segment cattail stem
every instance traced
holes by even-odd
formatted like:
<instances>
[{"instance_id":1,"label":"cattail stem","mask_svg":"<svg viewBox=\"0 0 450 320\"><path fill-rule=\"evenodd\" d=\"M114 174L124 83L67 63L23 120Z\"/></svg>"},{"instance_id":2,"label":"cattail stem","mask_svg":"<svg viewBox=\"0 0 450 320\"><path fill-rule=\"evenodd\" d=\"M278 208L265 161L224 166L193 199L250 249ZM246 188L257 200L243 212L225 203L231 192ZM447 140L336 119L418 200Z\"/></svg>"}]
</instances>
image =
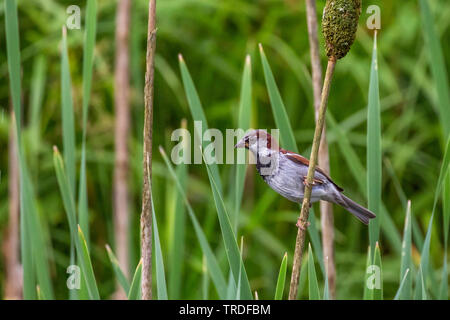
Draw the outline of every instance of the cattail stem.
<instances>
[{"instance_id":1,"label":"cattail stem","mask_svg":"<svg viewBox=\"0 0 450 320\"><path fill-rule=\"evenodd\" d=\"M318 27L316 5L316 0L306 0L306 10L311 62L312 76L312 80L314 99L315 119L318 120L321 101L322 71L320 60L318 34ZM324 201L320 201L321 225L322 235L323 257L326 264L327 275L330 295L330 299L335 299L336 276L336 272L334 260L334 230L333 207L331 203ZM328 145L326 137L326 124L324 124L321 141L319 149L319 157L318 166L328 174L330 170L329 165L329 154Z\"/></svg>"},{"instance_id":2,"label":"cattail stem","mask_svg":"<svg viewBox=\"0 0 450 320\"><path fill-rule=\"evenodd\" d=\"M144 97L145 108L143 137L144 141L143 152L143 191L142 202L141 225L141 245L142 267L141 290L142 300L148 300L152 299L152 217L151 194L151 185L152 179L151 175L152 147L152 131L153 113L154 91L154 60L156 41L156 0L149 0L149 6L148 29L147 39L146 66Z\"/></svg>"},{"instance_id":3,"label":"cattail stem","mask_svg":"<svg viewBox=\"0 0 450 320\"><path fill-rule=\"evenodd\" d=\"M297 235L294 255L293 268L291 276L291 280L289 294L289 300L294 300L297 296L299 279L304 248L306 229L309 213L313 179L315 170L317 164L319 147L325 121L325 117L332 78L337 59L333 57L329 58L322 93L319 114L316 124L310 160L302 206L299 219L299 226Z\"/></svg>"}]
</instances>

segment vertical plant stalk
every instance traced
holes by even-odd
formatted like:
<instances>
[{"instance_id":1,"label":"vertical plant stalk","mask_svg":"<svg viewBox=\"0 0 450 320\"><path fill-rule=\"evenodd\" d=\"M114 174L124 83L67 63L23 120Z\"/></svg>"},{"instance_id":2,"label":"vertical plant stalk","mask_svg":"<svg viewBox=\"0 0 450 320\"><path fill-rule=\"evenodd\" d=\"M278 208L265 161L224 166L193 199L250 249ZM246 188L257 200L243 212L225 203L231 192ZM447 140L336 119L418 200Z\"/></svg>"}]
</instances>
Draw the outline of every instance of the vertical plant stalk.
<instances>
[{"instance_id":1,"label":"vertical plant stalk","mask_svg":"<svg viewBox=\"0 0 450 320\"><path fill-rule=\"evenodd\" d=\"M314 98L315 119L318 120L321 100L322 70L320 60L318 33L318 27L316 5L316 0L306 0L306 11L311 60L313 92ZM336 286L336 273L334 255L334 229L333 206L330 202L320 201L321 225L322 234L323 256L326 266L330 296L331 300L336 298L335 290ZM324 124L319 150L319 157L318 164L328 175L330 170L329 163L329 151L326 136L326 124Z\"/></svg>"},{"instance_id":2,"label":"vertical plant stalk","mask_svg":"<svg viewBox=\"0 0 450 320\"><path fill-rule=\"evenodd\" d=\"M151 195L151 189L152 177L151 172L152 150L152 131L153 113L154 91L154 60L156 41L156 0L149 0L149 7L148 28L147 39L146 64L144 95L145 108L143 137L144 141L143 152L143 172L144 176L143 183L142 209L141 218L141 245L142 267L141 292L143 300L147 300L152 299L152 218Z\"/></svg>"},{"instance_id":3,"label":"vertical plant stalk","mask_svg":"<svg viewBox=\"0 0 450 320\"><path fill-rule=\"evenodd\" d=\"M12 110L11 115L11 121L9 137L9 166L8 170L9 208L9 219L7 232L3 246L6 273L4 297L9 300L16 300L21 299L22 293L22 286L21 265L19 259L19 213L20 207L19 178L18 157L17 152L16 137L13 123L14 119L14 113Z\"/></svg>"},{"instance_id":4,"label":"vertical plant stalk","mask_svg":"<svg viewBox=\"0 0 450 320\"><path fill-rule=\"evenodd\" d=\"M128 185L127 187L129 164L128 151L127 144L129 135L130 119L130 112L129 93L130 89L129 78L129 49L128 45L129 35L130 16L131 0L120 0L117 7L116 24L116 50L115 73L115 110L116 114L115 123L115 156L114 179L113 193L114 203L114 225L116 241L116 250L120 267L127 278L129 277L128 258L128 236L129 214L129 208ZM116 294L116 298L125 299L126 295L118 284Z\"/></svg>"},{"instance_id":5,"label":"vertical plant stalk","mask_svg":"<svg viewBox=\"0 0 450 320\"><path fill-rule=\"evenodd\" d=\"M323 88L321 95L321 100L318 117L316 123L307 177L305 185L304 196L300 216L297 223L298 229L294 254L289 295L290 300L296 299L298 290L298 285L304 248L306 229L308 221L313 180L318 158L319 148L325 121L325 117L332 78L337 60L345 57L354 41L358 24L358 20L361 12L361 0L327 0L322 19L322 29L325 40L325 47L328 58L328 63Z\"/></svg>"},{"instance_id":6,"label":"vertical plant stalk","mask_svg":"<svg viewBox=\"0 0 450 320\"><path fill-rule=\"evenodd\" d=\"M311 193L314 174L317 162L319 147L323 129L324 122L331 82L337 60L334 58L330 58L328 62L323 89L322 92L319 114L316 124L309 166L301 211L298 223L299 225L296 241L294 254L293 269L291 279L289 294L289 300L294 300L297 296L299 279L303 255L306 232L306 228L309 215Z\"/></svg>"}]
</instances>

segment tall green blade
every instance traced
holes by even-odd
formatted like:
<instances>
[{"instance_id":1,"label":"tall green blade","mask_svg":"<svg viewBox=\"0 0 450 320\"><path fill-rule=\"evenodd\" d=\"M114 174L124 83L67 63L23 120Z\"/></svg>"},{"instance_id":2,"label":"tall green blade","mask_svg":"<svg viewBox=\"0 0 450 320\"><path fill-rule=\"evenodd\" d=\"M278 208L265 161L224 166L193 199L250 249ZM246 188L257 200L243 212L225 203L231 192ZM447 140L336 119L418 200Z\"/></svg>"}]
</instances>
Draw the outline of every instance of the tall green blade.
<instances>
[{"instance_id":1,"label":"tall green blade","mask_svg":"<svg viewBox=\"0 0 450 320\"><path fill-rule=\"evenodd\" d=\"M38 153L40 145L40 124L42 104L43 100L45 87L47 66L45 57L41 54L33 61L33 69L31 81L30 96L29 128L30 132L30 151L31 156L34 160L30 172L38 172ZM36 181L36 174L34 174L32 181Z\"/></svg>"},{"instance_id":2,"label":"tall green blade","mask_svg":"<svg viewBox=\"0 0 450 320\"><path fill-rule=\"evenodd\" d=\"M17 5L15 0L7 0L4 2L5 6L5 20L6 38L7 54L10 83L10 91L12 98L15 115L17 132L21 133L21 75L20 60L21 62L19 39L19 30L17 12ZM20 140L20 136L18 136L18 141Z\"/></svg>"},{"instance_id":3,"label":"tall green blade","mask_svg":"<svg viewBox=\"0 0 450 320\"><path fill-rule=\"evenodd\" d=\"M176 174L171 165L164 150L160 147L160 152L169 171L170 176L174 179L176 185L179 193L182 197L186 206L188 213L190 219L194 227L194 230L201 247L203 253L207 264L207 269L216 288L218 294L221 299L225 299L226 295L227 287L225 278L219 266L219 264L209 244L206 236L200 225L190 204L187 198L183 188L177 178Z\"/></svg>"},{"instance_id":4,"label":"tall green blade","mask_svg":"<svg viewBox=\"0 0 450 320\"><path fill-rule=\"evenodd\" d=\"M118 281L125 293L128 293L130 288L130 284L128 280L121 269L121 268L118 261L116 257L112 251L109 245L105 245L109 259L113 268L113 270Z\"/></svg>"},{"instance_id":5,"label":"tall green blade","mask_svg":"<svg viewBox=\"0 0 450 320\"><path fill-rule=\"evenodd\" d=\"M444 255L444 260L442 270L441 283L439 293L439 299L442 300L448 300L448 272L447 257L447 253L445 250Z\"/></svg>"},{"instance_id":6,"label":"tall green blade","mask_svg":"<svg viewBox=\"0 0 450 320\"><path fill-rule=\"evenodd\" d=\"M180 54L179 56L179 62L182 79L186 95L190 109L192 117L194 121L200 121L202 126L201 130L197 126L195 132L198 138L201 138L203 149L205 149L209 142L202 138L205 131L209 128L203 109L201 102L194 84L186 64L184 60ZM211 165L211 170L218 187L221 191L223 190L219 172L217 165L215 163ZM194 163L201 163L201 159L200 154L197 159L195 155L199 153L198 152L194 152Z\"/></svg>"},{"instance_id":7,"label":"tall green blade","mask_svg":"<svg viewBox=\"0 0 450 320\"><path fill-rule=\"evenodd\" d=\"M239 274L237 286L236 291L236 300L241 300L241 292L242 276L241 278L242 273L243 257L242 259L243 249L243 237L241 237L240 256L240 261Z\"/></svg>"},{"instance_id":8,"label":"tall green blade","mask_svg":"<svg viewBox=\"0 0 450 320\"><path fill-rule=\"evenodd\" d=\"M233 274L234 279L240 279L242 282L242 298L248 300L253 298L250 287L245 268L241 261L239 250L236 240L223 199L223 198L215 181L210 166L205 159L204 159L208 174L213 195L220 226L229 264L231 270Z\"/></svg>"},{"instance_id":9,"label":"tall green blade","mask_svg":"<svg viewBox=\"0 0 450 320\"><path fill-rule=\"evenodd\" d=\"M414 300L427 300L428 298L426 289L426 285L424 279L425 278L423 270L421 265L420 264L418 273L416 279L415 292L414 296Z\"/></svg>"},{"instance_id":10,"label":"tall green blade","mask_svg":"<svg viewBox=\"0 0 450 320\"><path fill-rule=\"evenodd\" d=\"M131 300L140 300L141 297L140 294L141 277L142 273L142 259L141 259L138 264L135 271L128 294L128 299Z\"/></svg>"},{"instance_id":11,"label":"tall green blade","mask_svg":"<svg viewBox=\"0 0 450 320\"><path fill-rule=\"evenodd\" d=\"M369 237L371 247L374 248L379 236L379 217L381 206L381 197L382 167L381 132L380 105L378 75L377 44L377 33L375 32L374 36L372 61L370 78L368 102L367 146L367 183L368 205L368 209L377 215L376 219L371 219L369 225Z\"/></svg>"},{"instance_id":12,"label":"tall green blade","mask_svg":"<svg viewBox=\"0 0 450 320\"><path fill-rule=\"evenodd\" d=\"M96 30L96 20L97 4L96 0L88 0L87 3L85 28L83 52L83 99L82 103L83 113L83 128L80 170L78 200L78 213L79 223L86 236L87 244L89 245L88 207L87 202L86 168L86 132L92 79Z\"/></svg>"},{"instance_id":13,"label":"tall green blade","mask_svg":"<svg viewBox=\"0 0 450 320\"><path fill-rule=\"evenodd\" d=\"M70 71L67 44L67 32L65 27L63 27L62 37L61 60L61 105L63 148L64 160L66 168L66 172L73 198L75 198L74 193L76 189L76 162L75 139L74 116L72 92Z\"/></svg>"},{"instance_id":14,"label":"tall green blade","mask_svg":"<svg viewBox=\"0 0 450 320\"><path fill-rule=\"evenodd\" d=\"M439 116L443 133L444 141L449 137L450 131L450 97L447 72L444 57L438 35L436 31L428 0L419 0L421 16L422 16L423 30L426 43L425 47L428 53L429 63L432 73L438 97L439 105Z\"/></svg>"},{"instance_id":15,"label":"tall green blade","mask_svg":"<svg viewBox=\"0 0 450 320\"><path fill-rule=\"evenodd\" d=\"M402 279L398 290L394 298L394 300L401 300L404 293L404 288L407 282L407 279L410 278L412 279L410 275L409 277L410 269L406 269L405 273L404 274L403 279Z\"/></svg>"},{"instance_id":16,"label":"tall green blade","mask_svg":"<svg viewBox=\"0 0 450 320\"><path fill-rule=\"evenodd\" d=\"M364 280L364 290L363 299L366 300L370 300L371 298L371 292L370 288L372 283L370 277L372 275L372 271L371 267L372 263L372 259L371 248L369 244L368 249L366 262L366 266Z\"/></svg>"},{"instance_id":17,"label":"tall green blade","mask_svg":"<svg viewBox=\"0 0 450 320\"><path fill-rule=\"evenodd\" d=\"M153 223L152 221L153 229L153 238L155 249L155 256L156 274L157 296L158 300L168 300L167 289L163 258L161 247L157 221L155 213L153 201L153 196L152 199L152 215Z\"/></svg>"},{"instance_id":18,"label":"tall green blade","mask_svg":"<svg viewBox=\"0 0 450 320\"><path fill-rule=\"evenodd\" d=\"M252 95L251 76L252 78L251 65L251 61L250 56L247 56L242 77L241 92L239 111L238 128L242 129L245 131L250 128L251 113ZM234 227L234 231L237 232L238 218L239 211L241 203L245 179L245 175L246 165L237 163L236 166L235 185L234 206L234 215L233 219ZM238 140L242 138L243 137L238 137Z\"/></svg>"},{"instance_id":19,"label":"tall green blade","mask_svg":"<svg viewBox=\"0 0 450 320\"><path fill-rule=\"evenodd\" d=\"M375 269L375 276L379 279L375 279L375 285L373 289L371 291L371 296L373 300L383 300L383 273L381 259L381 255L380 248L378 244L378 242L376 242L374 255L373 266L378 269Z\"/></svg>"},{"instance_id":20,"label":"tall green blade","mask_svg":"<svg viewBox=\"0 0 450 320\"><path fill-rule=\"evenodd\" d=\"M170 233L169 231L171 241L169 243L168 270L168 291L170 299L180 299L181 295L182 281L184 265L185 243L185 232L186 228L185 223L186 219L185 206L183 198L175 186L175 194L173 198L175 203L174 207L173 218L169 223ZM188 169L186 164L182 163L177 166L176 171L177 180L179 181L182 188L185 191L188 179ZM187 134L184 133L183 138L184 150L187 150L187 143L188 139ZM184 118L181 127L186 129L186 121Z\"/></svg>"},{"instance_id":21,"label":"tall green blade","mask_svg":"<svg viewBox=\"0 0 450 320\"><path fill-rule=\"evenodd\" d=\"M311 244L309 244L308 249L308 278L309 296L309 300L318 300L320 299L320 295L319 291L318 282L315 270L313 252L312 254Z\"/></svg>"},{"instance_id":22,"label":"tall green blade","mask_svg":"<svg viewBox=\"0 0 450 320\"><path fill-rule=\"evenodd\" d=\"M412 270L412 256L411 245L412 241L411 222L411 201L408 201L406 213L402 244L401 263L400 276L400 280L404 283L399 290L398 294L398 299L403 300L408 300L412 298L412 274L407 270Z\"/></svg>"},{"instance_id":23,"label":"tall green blade","mask_svg":"<svg viewBox=\"0 0 450 320\"><path fill-rule=\"evenodd\" d=\"M84 278L90 299L98 300L100 298L93 270L89 253L83 232L81 230L80 226L77 224L75 204L70 184L65 171L63 159L61 157L56 147L54 147L54 152L53 161L63 203L69 223L69 227L72 240L75 244L77 256L80 261L82 274Z\"/></svg>"},{"instance_id":24,"label":"tall green blade","mask_svg":"<svg viewBox=\"0 0 450 320\"><path fill-rule=\"evenodd\" d=\"M90 256L89 250L87 245L86 240L80 226L77 224L78 230L78 246L79 247L77 251L79 259L80 259L83 273L90 298L94 300L99 300L100 298L95 277Z\"/></svg>"},{"instance_id":25,"label":"tall green blade","mask_svg":"<svg viewBox=\"0 0 450 320\"><path fill-rule=\"evenodd\" d=\"M209 294L209 279L207 267L207 263L205 257L206 256L203 256L202 263L202 299L204 300L208 300Z\"/></svg>"},{"instance_id":26,"label":"tall green blade","mask_svg":"<svg viewBox=\"0 0 450 320\"><path fill-rule=\"evenodd\" d=\"M287 269L287 253L285 253L282 260L279 272L276 286L276 290L274 299L277 300L282 300L285 285Z\"/></svg>"},{"instance_id":27,"label":"tall green blade","mask_svg":"<svg viewBox=\"0 0 450 320\"><path fill-rule=\"evenodd\" d=\"M43 232L36 206L32 182L29 176L22 146L21 123L21 74L20 61L19 30L17 12L17 6L15 0L5 0L5 21L7 54L11 93L15 117L15 126L20 176L20 202L21 218L20 223L21 245L21 254L23 270L23 293L25 299L36 299L36 283L34 274L37 275L38 284L43 296L49 299L53 299L53 291L50 278L50 273L48 261L48 254L43 237Z\"/></svg>"}]
</instances>

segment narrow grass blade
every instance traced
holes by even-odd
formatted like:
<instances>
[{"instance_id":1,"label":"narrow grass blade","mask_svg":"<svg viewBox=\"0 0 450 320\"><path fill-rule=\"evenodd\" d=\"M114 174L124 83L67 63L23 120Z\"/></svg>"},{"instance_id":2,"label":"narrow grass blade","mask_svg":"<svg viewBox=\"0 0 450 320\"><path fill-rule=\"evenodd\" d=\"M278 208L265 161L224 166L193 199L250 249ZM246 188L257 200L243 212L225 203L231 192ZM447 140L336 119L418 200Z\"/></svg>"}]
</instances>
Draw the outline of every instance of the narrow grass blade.
<instances>
[{"instance_id":1,"label":"narrow grass blade","mask_svg":"<svg viewBox=\"0 0 450 320\"><path fill-rule=\"evenodd\" d=\"M119 263L116 257L112 251L109 245L104 246L106 247L107 253L112 266L116 277L119 283L123 289L125 293L128 293L130 288L130 284L120 267Z\"/></svg>"},{"instance_id":2,"label":"narrow grass blade","mask_svg":"<svg viewBox=\"0 0 450 320\"><path fill-rule=\"evenodd\" d=\"M313 208L311 208L308 220L310 224L308 228L308 232L310 240L311 241L313 250L316 252L316 257L318 257L319 265L323 276L325 276L325 266L323 258L323 254L322 250L320 237L319 232L317 228L317 224L316 220L315 211Z\"/></svg>"},{"instance_id":3,"label":"narrow grass blade","mask_svg":"<svg viewBox=\"0 0 450 320\"><path fill-rule=\"evenodd\" d=\"M40 300L45 300L45 298L44 298L41 290L39 285L36 286L37 299Z\"/></svg>"},{"instance_id":4,"label":"narrow grass blade","mask_svg":"<svg viewBox=\"0 0 450 320\"><path fill-rule=\"evenodd\" d=\"M450 131L450 95L447 72L444 57L438 35L434 23L428 0L419 0L421 16L422 16L423 28L424 35L426 42L426 48L428 52L429 62L438 96L439 106L439 116L443 133L444 141L449 137Z\"/></svg>"},{"instance_id":5,"label":"narrow grass blade","mask_svg":"<svg viewBox=\"0 0 450 320\"><path fill-rule=\"evenodd\" d=\"M75 204L72 191L66 173L64 166L64 163L56 147L54 147L54 158L53 156L55 170L64 206L68 220L72 240L75 244L77 255L80 260L81 267L90 299L98 300L100 298L89 254L89 252L85 238L76 220L76 213Z\"/></svg>"},{"instance_id":6,"label":"narrow grass blade","mask_svg":"<svg viewBox=\"0 0 450 320\"><path fill-rule=\"evenodd\" d=\"M443 215L444 241L444 246L446 250L448 246L448 238L450 222L450 169L447 169L447 173L444 184L443 189L442 195L443 207Z\"/></svg>"},{"instance_id":7,"label":"narrow grass blade","mask_svg":"<svg viewBox=\"0 0 450 320\"><path fill-rule=\"evenodd\" d=\"M399 289L398 294L398 299L403 300L408 300L412 298L412 275L407 271L412 270L412 260L411 253L412 255L411 246L412 241L411 230L411 201L408 201L407 206L403 237L402 247L401 262L400 279L403 283Z\"/></svg>"},{"instance_id":8,"label":"narrow grass blade","mask_svg":"<svg viewBox=\"0 0 450 320\"><path fill-rule=\"evenodd\" d=\"M128 299L131 300L140 300L140 287L141 283L142 263L142 259L141 259L138 264L131 283L130 289L128 293Z\"/></svg>"},{"instance_id":9,"label":"narrow grass blade","mask_svg":"<svg viewBox=\"0 0 450 320\"><path fill-rule=\"evenodd\" d=\"M365 275L364 280L364 290L363 299L366 300L370 300L371 298L371 291L369 288L369 283L370 279L369 279L372 272L372 267L371 269L372 261L371 248L369 244L368 249L366 263Z\"/></svg>"},{"instance_id":10,"label":"narrow grass blade","mask_svg":"<svg viewBox=\"0 0 450 320\"><path fill-rule=\"evenodd\" d=\"M445 250L444 255L444 259L443 263L441 280L441 284L439 292L439 299L442 300L448 300L448 274L447 257L447 253Z\"/></svg>"},{"instance_id":11,"label":"narrow grass blade","mask_svg":"<svg viewBox=\"0 0 450 320\"><path fill-rule=\"evenodd\" d=\"M89 250L83 233L79 225L78 226L78 245L80 248L76 251L78 251L78 255L81 259L83 273L90 298L94 300L99 300L100 298L95 277L90 256Z\"/></svg>"},{"instance_id":12,"label":"narrow grass blade","mask_svg":"<svg viewBox=\"0 0 450 320\"><path fill-rule=\"evenodd\" d=\"M17 13L17 5L15 0L5 0L5 18L6 40L7 54L10 83L10 90L12 98L16 122L17 132L21 133L21 75L20 62L21 60L19 38L19 29Z\"/></svg>"},{"instance_id":13,"label":"narrow grass blade","mask_svg":"<svg viewBox=\"0 0 450 320\"><path fill-rule=\"evenodd\" d=\"M220 226L222 234L222 238L224 243L230 268L233 274L234 279L242 279L242 298L247 300L253 298L251 291L250 286L245 268L241 261L239 250L236 240L222 196L214 179L212 171L208 162L204 159L208 174L213 195Z\"/></svg>"},{"instance_id":14,"label":"narrow grass blade","mask_svg":"<svg viewBox=\"0 0 450 320\"><path fill-rule=\"evenodd\" d=\"M372 299L375 300L383 300L383 275L381 259L381 255L380 248L377 241L376 241L375 248L373 264L374 268L373 270L374 272L373 274L375 278L374 279L374 285L372 290L371 291Z\"/></svg>"},{"instance_id":15,"label":"narrow grass blade","mask_svg":"<svg viewBox=\"0 0 450 320\"><path fill-rule=\"evenodd\" d=\"M179 59L180 71L182 76L182 80L191 113L193 120L201 122L201 128L195 126L195 133L197 137L193 142L197 143L197 138L201 138L203 148L204 150L209 143L203 137L204 132L208 129L208 125L201 102L194 84L186 64L182 56L179 54ZM216 163L211 165L211 170L218 187L220 191L223 191L219 171ZM194 154L194 163L201 163L201 157L196 158L197 151Z\"/></svg>"},{"instance_id":16,"label":"narrow grass blade","mask_svg":"<svg viewBox=\"0 0 450 320\"><path fill-rule=\"evenodd\" d=\"M276 286L276 290L274 299L277 300L282 300L285 285L287 269L287 253L285 253L283 258L281 264L278 276L278 278Z\"/></svg>"},{"instance_id":17,"label":"narrow grass blade","mask_svg":"<svg viewBox=\"0 0 450 320\"><path fill-rule=\"evenodd\" d=\"M377 42L377 34L375 31L374 35L372 61L370 77L368 101L367 145L367 183L368 205L368 209L377 215L376 219L371 219L369 225L369 236L371 248L375 248L375 244L378 240L380 227L379 223L381 207L382 158L381 141L381 130L380 105L378 75Z\"/></svg>"},{"instance_id":18,"label":"narrow grass blade","mask_svg":"<svg viewBox=\"0 0 450 320\"><path fill-rule=\"evenodd\" d=\"M83 127L81 158L78 197L78 213L79 223L86 236L86 240L89 247L89 238L88 213L86 175L86 135L88 114L91 90L93 67L96 32L97 0L88 0L87 3L84 41L83 52L83 99L82 103L83 115Z\"/></svg>"},{"instance_id":19,"label":"narrow grass blade","mask_svg":"<svg viewBox=\"0 0 450 320\"><path fill-rule=\"evenodd\" d=\"M291 125L283 102L277 86L272 72L269 64L266 57L261 44L259 45L261 60L263 67L266 84L276 125L280 131L280 138L282 143L287 149L292 151L298 153L298 149L296 143Z\"/></svg>"},{"instance_id":20,"label":"narrow grass blade","mask_svg":"<svg viewBox=\"0 0 450 320\"><path fill-rule=\"evenodd\" d=\"M442 196L443 206L443 213L444 217L443 221L444 235L444 258L442 270L441 280L441 284L439 298L442 300L448 300L448 286L447 259L448 237L449 226L450 214L450 169L448 169L444 184Z\"/></svg>"},{"instance_id":21,"label":"narrow grass blade","mask_svg":"<svg viewBox=\"0 0 450 320\"><path fill-rule=\"evenodd\" d=\"M226 295L227 287L225 278L220 268L217 260L209 244L206 236L199 223L182 187L170 163L164 150L160 147L160 152L169 171L170 175L175 182L179 193L183 199L185 203L188 213L190 219L194 227L195 233L199 242L207 263L207 269L216 288L218 294L221 299L225 299Z\"/></svg>"},{"instance_id":22,"label":"narrow grass blade","mask_svg":"<svg viewBox=\"0 0 450 320\"><path fill-rule=\"evenodd\" d=\"M251 79L252 75L251 68L251 61L250 56L247 56L242 77L241 92L239 111L238 128L243 129L245 132L250 126L251 113L252 97L252 90ZM234 205L234 218L233 216L234 231L237 232L238 218L239 210L241 203L245 179L246 164L236 164L235 186ZM238 140L242 138L243 137L238 137Z\"/></svg>"},{"instance_id":23,"label":"narrow grass blade","mask_svg":"<svg viewBox=\"0 0 450 320\"><path fill-rule=\"evenodd\" d=\"M21 216L20 223L21 245L21 254L23 270L23 294L25 299L36 299L36 279L33 274L37 275L38 284L44 296L49 299L53 299L53 291L50 278L50 273L48 261L48 254L43 237L43 232L34 200L34 191L24 156L24 152L22 148L21 121L22 123L21 104L21 79L19 35L19 29L17 13L17 6L15 0L5 0L5 14L6 45L10 83L10 87L15 117L15 126L20 175L20 204Z\"/></svg>"},{"instance_id":24,"label":"narrow grass blade","mask_svg":"<svg viewBox=\"0 0 450 320\"><path fill-rule=\"evenodd\" d=\"M168 263L168 290L170 299L180 299L182 285L183 281L182 281L184 265L186 218L185 207L184 200L175 186L175 194L173 198L175 203L174 205L173 220L170 220L169 226L170 230L169 232L170 236ZM183 190L186 190L186 186L188 181L188 169L186 164L182 163L176 167L176 176ZM186 134L182 136L185 149L186 151L188 138ZM184 118L181 125L182 128L186 129L187 125L186 121Z\"/></svg>"},{"instance_id":25,"label":"narrow grass blade","mask_svg":"<svg viewBox=\"0 0 450 320\"><path fill-rule=\"evenodd\" d=\"M202 263L202 299L204 300L208 300L209 296L209 279L207 267L207 264L205 256L203 256Z\"/></svg>"},{"instance_id":26,"label":"narrow grass blade","mask_svg":"<svg viewBox=\"0 0 450 320\"><path fill-rule=\"evenodd\" d=\"M37 159L37 153L39 149L40 145L40 124L42 104L43 100L45 87L47 66L46 60L44 56L40 55L34 60L33 65L33 69L31 82L30 95L30 102L29 125L31 134L30 135L31 144L30 145L32 153L32 158ZM32 172L37 172L37 160L35 165L31 168Z\"/></svg>"},{"instance_id":27,"label":"narrow grass blade","mask_svg":"<svg viewBox=\"0 0 450 320\"><path fill-rule=\"evenodd\" d=\"M158 300L168 300L167 289L163 258L160 241L159 234L153 201L153 196L152 199L152 208L153 230L153 238L155 249L156 278L157 292L157 296Z\"/></svg>"},{"instance_id":28,"label":"narrow grass blade","mask_svg":"<svg viewBox=\"0 0 450 320\"><path fill-rule=\"evenodd\" d=\"M243 249L243 237L241 237L240 256L240 261L239 274L237 286L236 291L236 300L241 300L241 286L242 280L241 282L242 276L241 278L242 271L243 257L242 259Z\"/></svg>"},{"instance_id":29,"label":"narrow grass blade","mask_svg":"<svg viewBox=\"0 0 450 320\"><path fill-rule=\"evenodd\" d=\"M309 300L320 300L320 296L317 277L316 275L314 263L313 252L312 254L311 244L309 244L308 251L308 278L309 296Z\"/></svg>"},{"instance_id":30,"label":"narrow grass blade","mask_svg":"<svg viewBox=\"0 0 450 320\"><path fill-rule=\"evenodd\" d=\"M76 174L75 137L74 118L73 103L70 71L67 47L67 32L64 26L63 28L62 37L61 60L61 109L62 123L63 149L64 159L66 172L71 192L75 193L76 187ZM72 196L75 200L75 196L73 193Z\"/></svg>"},{"instance_id":31,"label":"narrow grass blade","mask_svg":"<svg viewBox=\"0 0 450 320\"><path fill-rule=\"evenodd\" d=\"M404 295L404 288L407 282L408 277L409 278L411 279L411 276L409 276L410 269L406 269L405 273L404 274L403 279L402 279L398 290L394 298L394 300L400 300L402 299L402 295ZM406 299L408 299L407 297Z\"/></svg>"},{"instance_id":32,"label":"narrow grass blade","mask_svg":"<svg viewBox=\"0 0 450 320\"><path fill-rule=\"evenodd\" d=\"M426 287L424 279L424 273L421 265L420 265L416 279L415 292L414 296L414 300L426 300L428 299L427 294Z\"/></svg>"}]
</instances>

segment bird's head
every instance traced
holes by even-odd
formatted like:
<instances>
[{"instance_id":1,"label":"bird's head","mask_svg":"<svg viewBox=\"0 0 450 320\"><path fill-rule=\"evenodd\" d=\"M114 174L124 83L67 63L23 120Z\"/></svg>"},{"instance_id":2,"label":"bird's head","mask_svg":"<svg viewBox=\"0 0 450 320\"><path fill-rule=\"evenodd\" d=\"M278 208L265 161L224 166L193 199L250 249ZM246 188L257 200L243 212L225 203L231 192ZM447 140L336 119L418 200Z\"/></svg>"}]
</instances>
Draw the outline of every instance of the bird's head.
<instances>
[{"instance_id":1,"label":"bird's head","mask_svg":"<svg viewBox=\"0 0 450 320\"><path fill-rule=\"evenodd\" d=\"M256 156L257 154L261 155L262 154L269 155L275 152L279 152L279 146L275 138L274 138L268 133L265 130L258 129L252 130L245 135L235 146L235 148L244 148L248 149L253 152Z\"/></svg>"}]
</instances>

